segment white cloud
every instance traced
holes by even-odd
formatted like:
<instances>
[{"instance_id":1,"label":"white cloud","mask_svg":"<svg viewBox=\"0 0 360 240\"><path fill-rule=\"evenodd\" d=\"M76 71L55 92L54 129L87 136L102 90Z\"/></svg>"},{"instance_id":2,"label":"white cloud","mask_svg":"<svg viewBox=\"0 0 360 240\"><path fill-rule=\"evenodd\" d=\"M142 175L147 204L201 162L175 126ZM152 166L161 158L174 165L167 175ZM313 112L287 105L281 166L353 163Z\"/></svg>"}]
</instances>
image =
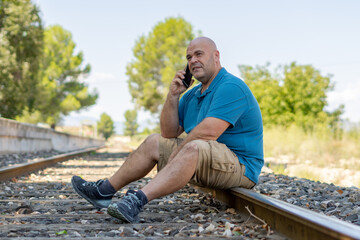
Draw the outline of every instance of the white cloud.
<instances>
[{"instance_id":1,"label":"white cloud","mask_svg":"<svg viewBox=\"0 0 360 240\"><path fill-rule=\"evenodd\" d=\"M328 95L329 102L340 102L338 103L344 102L355 101L360 99L360 82L358 82L357 85L353 86L353 87L342 90L343 91L330 92Z\"/></svg>"},{"instance_id":2,"label":"white cloud","mask_svg":"<svg viewBox=\"0 0 360 240\"><path fill-rule=\"evenodd\" d=\"M86 82L90 84L104 83L105 82L107 83L116 81L118 80L115 75L114 75L111 73L97 72L93 72L95 73L91 73L89 77L84 80Z\"/></svg>"},{"instance_id":3,"label":"white cloud","mask_svg":"<svg viewBox=\"0 0 360 240\"><path fill-rule=\"evenodd\" d=\"M360 101L360 81L354 81L354 82L351 86L350 84L344 89L339 91L339 90L331 92L328 95L329 109L333 109L337 107L341 104L345 104L345 111L342 117L347 118L352 121L356 121L354 122L360 121L360 113L358 109L359 109Z\"/></svg>"}]
</instances>

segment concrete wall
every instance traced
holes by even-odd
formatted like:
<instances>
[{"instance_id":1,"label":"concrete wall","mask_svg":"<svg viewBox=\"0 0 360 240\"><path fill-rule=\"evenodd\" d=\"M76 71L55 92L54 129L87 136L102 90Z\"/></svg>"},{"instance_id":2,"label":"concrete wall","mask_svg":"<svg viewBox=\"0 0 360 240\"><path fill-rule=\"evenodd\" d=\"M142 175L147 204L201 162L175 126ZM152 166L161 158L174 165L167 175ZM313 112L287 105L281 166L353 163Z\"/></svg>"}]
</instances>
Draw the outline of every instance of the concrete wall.
<instances>
[{"instance_id":1,"label":"concrete wall","mask_svg":"<svg viewBox=\"0 0 360 240\"><path fill-rule=\"evenodd\" d=\"M45 151L54 150L64 152L76 150L91 147L101 146L105 144L104 140L77 136L54 131L50 129L38 127L34 125L22 123L8 119L0 118L0 154L15 153L24 152Z\"/></svg>"}]
</instances>

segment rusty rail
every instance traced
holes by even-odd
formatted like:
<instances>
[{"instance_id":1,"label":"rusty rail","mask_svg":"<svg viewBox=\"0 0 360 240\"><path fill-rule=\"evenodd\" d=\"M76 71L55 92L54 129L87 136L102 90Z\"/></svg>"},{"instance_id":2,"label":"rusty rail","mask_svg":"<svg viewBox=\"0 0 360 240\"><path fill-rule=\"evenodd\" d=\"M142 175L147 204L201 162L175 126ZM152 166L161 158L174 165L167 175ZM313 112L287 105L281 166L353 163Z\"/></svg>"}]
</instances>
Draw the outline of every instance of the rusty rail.
<instances>
[{"instance_id":1,"label":"rusty rail","mask_svg":"<svg viewBox=\"0 0 360 240\"><path fill-rule=\"evenodd\" d=\"M273 229L283 234L291 239L307 240L318 239L360 239L360 227L343 221L336 218L320 214L313 211L296 206L255 192L251 190L240 188L233 188L229 190L218 190L202 188L197 188L200 190L211 193L218 199L242 212L249 214L245 207L248 207L252 213L263 220Z\"/></svg>"},{"instance_id":2,"label":"rusty rail","mask_svg":"<svg viewBox=\"0 0 360 240\"><path fill-rule=\"evenodd\" d=\"M94 147L68 153L58 155L40 160L28 163L18 164L13 166L5 167L0 169L0 181L3 181L32 172L52 165L58 162L62 161L78 156L91 152L95 151L105 146L101 146L99 147Z\"/></svg>"}]
</instances>

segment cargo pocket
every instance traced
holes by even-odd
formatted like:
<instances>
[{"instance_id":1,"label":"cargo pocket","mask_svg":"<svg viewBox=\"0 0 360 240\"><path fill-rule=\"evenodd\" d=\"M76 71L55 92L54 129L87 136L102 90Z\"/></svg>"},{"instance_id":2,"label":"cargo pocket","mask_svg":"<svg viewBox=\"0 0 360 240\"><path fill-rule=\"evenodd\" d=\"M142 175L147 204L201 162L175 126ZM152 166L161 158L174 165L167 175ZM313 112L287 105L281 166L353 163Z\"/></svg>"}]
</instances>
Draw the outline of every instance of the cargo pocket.
<instances>
[{"instance_id":1,"label":"cargo pocket","mask_svg":"<svg viewBox=\"0 0 360 240\"><path fill-rule=\"evenodd\" d=\"M231 163L223 162L216 160L213 157L212 167L211 165L212 169L224 172L235 173L235 165Z\"/></svg>"},{"instance_id":2,"label":"cargo pocket","mask_svg":"<svg viewBox=\"0 0 360 240\"><path fill-rule=\"evenodd\" d=\"M211 166L212 169L227 173L235 173L236 171L235 163L231 161L233 160L231 159L237 159L236 155L223 144L215 142L208 142L211 146L211 153L212 157Z\"/></svg>"}]
</instances>

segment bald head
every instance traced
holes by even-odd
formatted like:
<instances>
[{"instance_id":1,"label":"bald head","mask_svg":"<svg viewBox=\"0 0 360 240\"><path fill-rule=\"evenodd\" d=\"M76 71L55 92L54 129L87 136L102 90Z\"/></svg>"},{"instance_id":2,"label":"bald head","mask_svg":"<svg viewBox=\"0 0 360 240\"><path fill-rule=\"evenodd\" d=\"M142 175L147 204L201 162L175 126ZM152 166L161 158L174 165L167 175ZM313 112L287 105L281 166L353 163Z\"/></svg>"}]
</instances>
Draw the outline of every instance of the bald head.
<instances>
[{"instance_id":1,"label":"bald head","mask_svg":"<svg viewBox=\"0 0 360 240\"><path fill-rule=\"evenodd\" d=\"M193 44L200 44L205 45L210 49L214 51L218 50L217 49L217 47L214 41L211 39L207 37L199 37L194 39L190 42L189 47Z\"/></svg>"},{"instance_id":2,"label":"bald head","mask_svg":"<svg viewBox=\"0 0 360 240\"><path fill-rule=\"evenodd\" d=\"M198 37L191 41L187 49L187 54L186 56L190 70L194 77L199 81L203 83L203 87L207 87L215 77L221 69L220 59L220 55L218 50L214 41L209 38L205 37Z\"/></svg>"}]
</instances>

